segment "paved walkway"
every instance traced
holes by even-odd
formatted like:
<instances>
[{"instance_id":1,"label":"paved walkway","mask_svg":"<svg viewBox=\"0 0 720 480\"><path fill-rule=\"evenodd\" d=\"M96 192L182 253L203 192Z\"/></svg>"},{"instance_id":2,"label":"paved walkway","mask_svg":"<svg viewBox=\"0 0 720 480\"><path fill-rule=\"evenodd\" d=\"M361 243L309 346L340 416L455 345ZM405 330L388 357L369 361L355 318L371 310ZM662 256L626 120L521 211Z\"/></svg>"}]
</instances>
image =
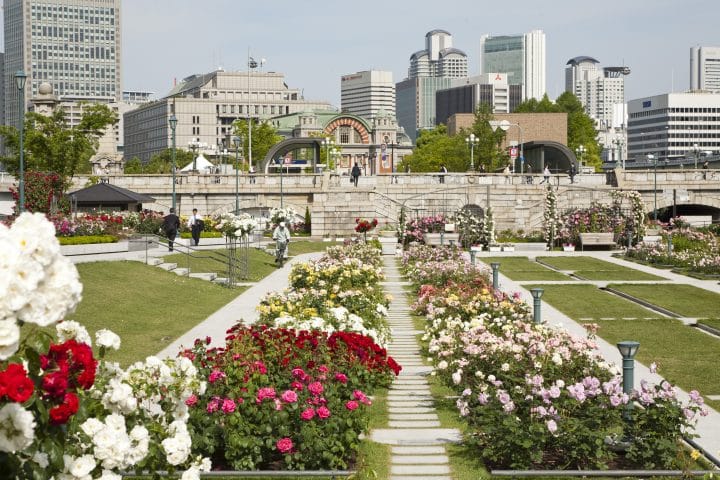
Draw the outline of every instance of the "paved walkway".
<instances>
[{"instance_id":1,"label":"paved walkway","mask_svg":"<svg viewBox=\"0 0 720 480\"><path fill-rule=\"evenodd\" d=\"M444 443L461 441L460 432L455 429L440 428L440 422L434 407L427 379L432 368L423 364L416 336L421 332L414 329L411 318L404 288L408 283L404 282L397 267L395 258L385 256L386 283L384 283L385 291L393 296L388 315L392 331L392 342L387 351L403 366L401 373L394 381L388 392L389 428L373 430L370 435L371 440L392 446L392 453L390 469L391 480L448 480L452 479L448 458Z\"/></svg>"},{"instance_id":2,"label":"paved walkway","mask_svg":"<svg viewBox=\"0 0 720 480\"><path fill-rule=\"evenodd\" d=\"M594 257L599 259L659 276L667 279L677 284L689 284L712 292L720 293L720 286L716 280L701 280L640 264L613 257L611 252L586 252L581 255ZM694 440L707 456L715 459L716 464L720 465L720 413L713 409L709 408L709 415L700 418L696 430L699 437ZM586 333L584 327L543 301L541 306L543 321L553 325L560 325L573 333L585 337ZM523 282L513 281L500 273L499 280L499 286L501 290L508 292L519 292L523 300L533 306L533 299L531 293L522 286ZM616 346L598 338L597 343L600 351L605 359L613 362L618 365L622 365L622 358ZM635 362L635 388L639 387L641 380L658 383L664 379L659 375L650 373L649 368L639 362ZM512 252L512 256L521 256L528 257L532 260L539 256L578 256L578 253L573 254L554 252ZM477 256L478 261L489 256L497 257L506 255L494 253L483 253ZM690 398L686 392L680 390L679 397L686 401ZM534 284L547 283L542 281L535 281ZM581 283L578 281L570 283Z\"/></svg>"}]
</instances>

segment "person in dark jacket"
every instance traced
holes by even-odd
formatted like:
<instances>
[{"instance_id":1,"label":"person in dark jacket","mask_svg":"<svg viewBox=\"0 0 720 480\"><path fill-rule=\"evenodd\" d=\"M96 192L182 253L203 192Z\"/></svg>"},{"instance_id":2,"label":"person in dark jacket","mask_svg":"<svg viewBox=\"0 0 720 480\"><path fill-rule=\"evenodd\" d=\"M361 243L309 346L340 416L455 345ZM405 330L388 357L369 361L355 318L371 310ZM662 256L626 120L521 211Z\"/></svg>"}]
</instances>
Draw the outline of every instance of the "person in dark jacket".
<instances>
[{"instance_id":1,"label":"person in dark jacket","mask_svg":"<svg viewBox=\"0 0 720 480\"><path fill-rule=\"evenodd\" d=\"M175 208L170 208L169 214L164 217L162 227L164 233L168 240L168 245L169 251L173 251L174 241L180 228L180 221L179 217L175 213Z\"/></svg>"},{"instance_id":2,"label":"person in dark jacket","mask_svg":"<svg viewBox=\"0 0 720 480\"><path fill-rule=\"evenodd\" d=\"M361 175L361 170L357 162L356 162L353 167L351 171L351 180L355 187L359 186L358 185L359 176Z\"/></svg>"}]
</instances>

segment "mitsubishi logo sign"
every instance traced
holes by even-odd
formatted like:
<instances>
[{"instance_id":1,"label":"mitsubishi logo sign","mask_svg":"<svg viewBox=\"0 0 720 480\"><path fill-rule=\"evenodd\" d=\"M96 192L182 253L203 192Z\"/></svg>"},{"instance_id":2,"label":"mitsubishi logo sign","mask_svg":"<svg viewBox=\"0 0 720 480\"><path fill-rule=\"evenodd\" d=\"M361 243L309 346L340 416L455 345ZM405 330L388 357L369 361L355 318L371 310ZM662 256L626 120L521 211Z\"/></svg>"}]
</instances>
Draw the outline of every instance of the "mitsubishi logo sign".
<instances>
[{"instance_id":1,"label":"mitsubishi logo sign","mask_svg":"<svg viewBox=\"0 0 720 480\"><path fill-rule=\"evenodd\" d=\"M495 80L497 81L501 81L503 80L502 75L498 73L499 74L496 74Z\"/></svg>"}]
</instances>

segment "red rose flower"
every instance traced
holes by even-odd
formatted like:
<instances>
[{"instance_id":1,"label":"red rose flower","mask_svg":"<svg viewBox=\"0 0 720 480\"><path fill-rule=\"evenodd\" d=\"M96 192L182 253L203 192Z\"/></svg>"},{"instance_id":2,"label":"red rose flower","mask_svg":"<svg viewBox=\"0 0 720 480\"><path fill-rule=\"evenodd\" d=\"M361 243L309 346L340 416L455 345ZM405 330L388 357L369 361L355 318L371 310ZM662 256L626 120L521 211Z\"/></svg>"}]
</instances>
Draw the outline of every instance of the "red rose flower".
<instances>
[{"instance_id":1,"label":"red rose flower","mask_svg":"<svg viewBox=\"0 0 720 480\"><path fill-rule=\"evenodd\" d=\"M65 424L70 418L73 415L77 412L79 405L78 397L73 393L66 393L63 400L63 403L50 409L49 414L51 423L55 425Z\"/></svg>"}]
</instances>

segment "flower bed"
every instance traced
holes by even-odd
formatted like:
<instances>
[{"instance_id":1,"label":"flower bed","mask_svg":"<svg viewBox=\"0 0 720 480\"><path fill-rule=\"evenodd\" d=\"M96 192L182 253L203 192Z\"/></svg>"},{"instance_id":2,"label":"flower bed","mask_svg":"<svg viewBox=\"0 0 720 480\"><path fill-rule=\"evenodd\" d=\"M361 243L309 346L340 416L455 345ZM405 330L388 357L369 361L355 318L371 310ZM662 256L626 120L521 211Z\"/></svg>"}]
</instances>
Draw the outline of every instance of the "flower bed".
<instances>
[{"instance_id":1,"label":"flower bed","mask_svg":"<svg viewBox=\"0 0 720 480\"><path fill-rule=\"evenodd\" d=\"M641 388L629 397L623 393L617 367L605 363L599 356L591 333L588 338L577 337L560 328L531 323L529 306L516 299L492 290L484 276L471 280L464 269L458 281L447 279L446 283L420 286L414 308L428 317L425 337L437 376L460 396L456 406L469 427L465 442L479 454L488 467L520 469L535 468L550 469L605 468L621 460L606 438L623 432L635 438L622 460L643 468L669 468L677 466L680 435L692 426L697 415L705 413L701 397L693 391L691 404L683 405L675 398L675 389L667 381L658 387L642 382ZM405 256L405 268L411 275L423 270L422 261L435 254L419 249ZM629 410L632 422L625 423L622 416L629 402L638 402L642 407Z\"/></svg>"}]
</instances>

